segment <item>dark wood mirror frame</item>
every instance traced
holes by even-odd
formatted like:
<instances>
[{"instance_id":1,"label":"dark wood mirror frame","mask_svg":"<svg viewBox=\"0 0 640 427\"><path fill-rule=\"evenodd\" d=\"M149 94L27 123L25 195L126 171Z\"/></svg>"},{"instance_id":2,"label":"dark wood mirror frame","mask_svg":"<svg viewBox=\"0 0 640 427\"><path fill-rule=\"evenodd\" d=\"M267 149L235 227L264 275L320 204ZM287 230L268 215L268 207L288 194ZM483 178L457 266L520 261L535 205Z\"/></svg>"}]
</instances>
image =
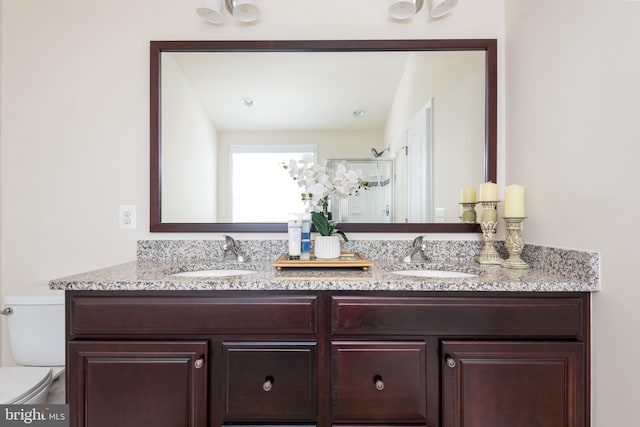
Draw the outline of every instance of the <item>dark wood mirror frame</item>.
<instances>
[{"instance_id":1,"label":"dark wood mirror frame","mask_svg":"<svg viewBox=\"0 0 640 427\"><path fill-rule=\"evenodd\" d=\"M485 177L485 181L496 182L497 174L497 41L493 39L435 39L431 40L324 40L274 41L152 41L150 45L150 232L287 232L287 223L163 223L161 219L161 149L160 68L162 52L188 51L193 52L222 51L285 52L412 51L479 50L486 51ZM449 223L343 223L339 225L344 232L391 233L411 232L418 233L477 233L481 231L478 224Z\"/></svg>"}]
</instances>

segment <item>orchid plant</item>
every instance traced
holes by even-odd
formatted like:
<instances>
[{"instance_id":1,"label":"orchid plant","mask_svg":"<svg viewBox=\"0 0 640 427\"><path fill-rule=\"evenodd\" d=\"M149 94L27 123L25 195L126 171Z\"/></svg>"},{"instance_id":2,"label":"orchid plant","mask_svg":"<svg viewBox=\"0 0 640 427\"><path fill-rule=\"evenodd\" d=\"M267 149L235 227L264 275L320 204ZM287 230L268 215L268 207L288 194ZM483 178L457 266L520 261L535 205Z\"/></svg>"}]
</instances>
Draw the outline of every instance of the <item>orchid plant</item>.
<instances>
[{"instance_id":1,"label":"orchid plant","mask_svg":"<svg viewBox=\"0 0 640 427\"><path fill-rule=\"evenodd\" d=\"M337 222L330 220L328 210L329 200L336 200L345 199L352 195L357 195L361 188L367 188L368 183L362 179L361 171L347 170L343 164L338 164L335 171L329 170L325 162L318 164L313 162L312 156L307 155L301 160L290 160L289 164L283 166L300 187L304 187L305 192L301 193L302 200L308 203L312 218L312 222L320 235L327 236L338 234L347 242L346 234L337 228Z\"/></svg>"}]
</instances>

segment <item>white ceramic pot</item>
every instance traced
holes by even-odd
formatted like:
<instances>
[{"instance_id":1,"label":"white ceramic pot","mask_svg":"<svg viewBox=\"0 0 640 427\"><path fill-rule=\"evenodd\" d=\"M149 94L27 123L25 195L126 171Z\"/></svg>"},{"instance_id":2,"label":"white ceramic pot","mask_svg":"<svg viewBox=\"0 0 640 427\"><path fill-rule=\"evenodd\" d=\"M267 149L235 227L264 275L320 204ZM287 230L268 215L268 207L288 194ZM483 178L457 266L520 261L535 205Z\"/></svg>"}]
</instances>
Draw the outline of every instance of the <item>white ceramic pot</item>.
<instances>
[{"instance_id":1,"label":"white ceramic pot","mask_svg":"<svg viewBox=\"0 0 640 427\"><path fill-rule=\"evenodd\" d=\"M317 259L334 259L339 257L341 252L340 240L340 236L336 235L330 236L316 236L315 240L314 249L314 254Z\"/></svg>"}]
</instances>

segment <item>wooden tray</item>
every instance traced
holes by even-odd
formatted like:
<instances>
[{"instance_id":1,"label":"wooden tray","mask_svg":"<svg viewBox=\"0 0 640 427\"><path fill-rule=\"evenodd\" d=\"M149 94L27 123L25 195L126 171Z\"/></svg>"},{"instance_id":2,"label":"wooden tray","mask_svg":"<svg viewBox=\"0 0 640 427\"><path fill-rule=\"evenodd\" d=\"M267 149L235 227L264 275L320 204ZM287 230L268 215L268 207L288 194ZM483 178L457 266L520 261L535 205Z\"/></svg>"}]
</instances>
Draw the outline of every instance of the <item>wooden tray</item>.
<instances>
[{"instance_id":1,"label":"wooden tray","mask_svg":"<svg viewBox=\"0 0 640 427\"><path fill-rule=\"evenodd\" d=\"M273 265L278 270L282 270L282 268L289 268L293 267L302 268L319 267L328 268L361 268L366 271L374 264L359 254L355 253L341 253L339 258L333 259L316 259L312 253L310 260L289 260L289 256L286 252L276 260Z\"/></svg>"}]
</instances>

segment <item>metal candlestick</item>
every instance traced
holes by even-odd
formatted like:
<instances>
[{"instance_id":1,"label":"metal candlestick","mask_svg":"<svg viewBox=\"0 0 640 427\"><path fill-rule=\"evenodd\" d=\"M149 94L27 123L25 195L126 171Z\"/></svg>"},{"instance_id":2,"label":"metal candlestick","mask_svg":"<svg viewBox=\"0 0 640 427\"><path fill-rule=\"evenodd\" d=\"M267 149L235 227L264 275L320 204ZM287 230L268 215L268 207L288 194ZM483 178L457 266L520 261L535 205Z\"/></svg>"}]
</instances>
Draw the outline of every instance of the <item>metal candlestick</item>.
<instances>
[{"instance_id":1,"label":"metal candlestick","mask_svg":"<svg viewBox=\"0 0 640 427\"><path fill-rule=\"evenodd\" d=\"M476 213L475 208L476 202L464 202L459 204L461 204L463 209L460 218L463 223L476 223Z\"/></svg>"},{"instance_id":2,"label":"metal candlestick","mask_svg":"<svg viewBox=\"0 0 640 427\"><path fill-rule=\"evenodd\" d=\"M497 201L479 201L482 209L480 224L483 235L482 239L483 245L480 253L476 258L476 262L481 264L496 265L501 265L502 261L500 255L494 247L495 237L498 223L497 216Z\"/></svg>"},{"instance_id":3,"label":"metal candlestick","mask_svg":"<svg viewBox=\"0 0 640 427\"><path fill-rule=\"evenodd\" d=\"M501 265L506 268L517 269L526 269L530 266L520 258L520 256L524 247L524 242L521 236L522 223L525 218L523 217L505 217L504 220L505 220L508 232L508 236L505 240L505 247L507 250L509 255L506 260L502 261Z\"/></svg>"}]
</instances>

